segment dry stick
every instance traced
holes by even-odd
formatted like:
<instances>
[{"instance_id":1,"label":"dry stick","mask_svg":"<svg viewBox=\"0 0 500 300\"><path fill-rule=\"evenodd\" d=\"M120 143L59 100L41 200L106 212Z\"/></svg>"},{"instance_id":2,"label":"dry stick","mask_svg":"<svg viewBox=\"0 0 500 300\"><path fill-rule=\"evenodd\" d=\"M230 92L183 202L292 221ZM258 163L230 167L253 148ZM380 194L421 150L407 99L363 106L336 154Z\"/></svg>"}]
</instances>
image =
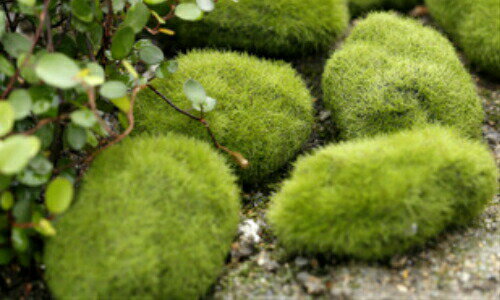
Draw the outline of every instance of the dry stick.
<instances>
[{"instance_id":1,"label":"dry stick","mask_svg":"<svg viewBox=\"0 0 500 300\"><path fill-rule=\"evenodd\" d=\"M44 6L39 18L39 24L36 30L34 38L29 51L26 56L23 62L19 68L17 68L13 76L11 77L6 89L1 95L0 100L5 99L10 92L13 88L16 81L20 73L20 70L26 66L32 55L35 47L42 33L45 22L46 17L48 13L48 7L51 0L44 0Z\"/></svg>"},{"instance_id":2,"label":"dry stick","mask_svg":"<svg viewBox=\"0 0 500 300\"><path fill-rule=\"evenodd\" d=\"M49 123L61 121L70 118L69 114L62 114L57 117L51 118L46 118L39 121L34 127L30 129L20 133L21 134L25 135L29 135L33 134L45 125L49 124Z\"/></svg>"},{"instance_id":3,"label":"dry stick","mask_svg":"<svg viewBox=\"0 0 500 300\"><path fill-rule=\"evenodd\" d=\"M235 159L235 161L239 164L241 168L246 168L250 165L248 161L241 153L233 151L222 145L218 142L216 138L207 121L202 117L198 117L182 109L177 106L169 99L160 92L154 87L148 83L148 88L150 89L157 95L164 100L167 104L180 113L194 120L199 122L206 128L207 132L216 148L221 150L227 153Z\"/></svg>"}]
</instances>

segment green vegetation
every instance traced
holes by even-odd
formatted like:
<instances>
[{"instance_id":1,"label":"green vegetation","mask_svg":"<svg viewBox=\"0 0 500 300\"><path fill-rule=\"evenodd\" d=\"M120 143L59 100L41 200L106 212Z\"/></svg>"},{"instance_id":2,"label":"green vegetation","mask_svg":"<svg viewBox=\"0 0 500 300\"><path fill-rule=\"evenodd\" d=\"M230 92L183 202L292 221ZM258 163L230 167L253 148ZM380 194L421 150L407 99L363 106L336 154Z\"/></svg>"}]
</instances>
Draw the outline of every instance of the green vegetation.
<instances>
[{"instance_id":1,"label":"green vegetation","mask_svg":"<svg viewBox=\"0 0 500 300\"><path fill-rule=\"evenodd\" d=\"M367 12L375 10L388 9L394 9L402 11L411 9L423 1L424 0L349 0L349 9L351 13L355 16L357 16Z\"/></svg>"},{"instance_id":2,"label":"green vegetation","mask_svg":"<svg viewBox=\"0 0 500 300\"><path fill-rule=\"evenodd\" d=\"M497 185L497 171L494 161L486 147L478 142L465 139L451 129L430 126L423 129L404 130L392 135L385 135L329 146L299 160L291 177L274 197L268 216L281 243L292 252L323 253L369 260L384 259L396 254L402 254L415 247L424 245L426 241L435 237L448 227L465 225L478 215L495 193Z\"/></svg>"},{"instance_id":3,"label":"green vegetation","mask_svg":"<svg viewBox=\"0 0 500 300\"><path fill-rule=\"evenodd\" d=\"M179 23L176 30L180 44L187 47L213 47L243 50L254 53L272 56L299 56L321 51L327 51L333 42L343 33L347 26L349 18L346 0L275 0L271 1L253 0L241 0L237 2L230 0L219 0L216 10L206 15L204 19L194 24Z\"/></svg>"},{"instance_id":4,"label":"green vegetation","mask_svg":"<svg viewBox=\"0 0 500 300\"><path fill-rule=\"evenodd\" d=\"M484 71L497 78L500 78L500 0L426 0L426 3L432 15L436 20L452 37L455 41L463 50L470 61Z\"/></svg>"},{"instance_id":5,"label":"green vegetation","mask_svg":"<svg viewBox=\"0 0 500 300\"><path fill-rule=\"evenodd\" d=\"M251 164L247 169L237 168L243 183L256 183L286 164L300 149L310 135L313 119L312 98L299 76L287 63L263 60L244 54L203 50L182 55L177 59L179 67L176 73L170 75L166 78L154 80L152 84L181 108L190 109L192 105L184 93L182 86L187 79L192 78L200 82L205 89L208 96L217 100L216 108L205 115L219 143L234 151L240 152ZM173 131L211 141L204 127L183 115L179 114L149 90L145 90L138 95L136 108L137 132L163 133Z\"/></svg>"},{"instance_id":6,"label":"green vegetation","mask_svg":"<svg viewBox=\"0 0 500 300\"><path fill-rule=\"evenodd\" d=\"M55 297L61 299L194 299L202 296L217 277L223 264L236 230L238 219L239 200L234 176L225 164L225 159L207 144L190 138L170 134L166 136L143 136L129 139L103 152L95 161L86 175L75 204L56 224L57 235L48 242L45 250L46 278Z\"/></svg>"},{"instance_id":7,"label":"green vegetation","mask_svg":"<svg viewBox=\"0 0 500 300\"><path fill-rule=\"evenodd\" d=\"M326 107L333 111L333 117L342 139L370 136L385 132L390 132L427 123L437 123L454 127L468 137L480 137L483 114L481 103L470 76L463 67L450 43L436 31L424 27L416 21L404 18L388 13L373 13L357 25L341 50L333 54L326 65L322 83Z\"/></svg>"}]
</instances>

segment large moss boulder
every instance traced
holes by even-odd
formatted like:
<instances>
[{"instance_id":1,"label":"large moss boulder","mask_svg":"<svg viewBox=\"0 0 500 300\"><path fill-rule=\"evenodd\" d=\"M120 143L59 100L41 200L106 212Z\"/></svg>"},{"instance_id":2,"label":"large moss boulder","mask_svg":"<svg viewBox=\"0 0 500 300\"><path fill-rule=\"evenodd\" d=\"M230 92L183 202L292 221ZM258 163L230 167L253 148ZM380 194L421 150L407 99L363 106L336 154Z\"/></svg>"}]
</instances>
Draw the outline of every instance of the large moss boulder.
<instances>
[{"instance_id":1,"label":"large moss boulder","mask_svg":"<svg viewBox=\"0 0 500 300\"><path fill-rule=\"evenodd\" d=\"M424 0L349 0L349 7L351 14L357 16L364 13L375 10L388 9L393 9L402 11L411 9L423 1Z\"/></svg>"},{"instance_id":2,"label":"large moss boulder","mask_svg":"<svg viewBox=\"0 0 500 300\"><path fill-rule=\"evenodd\" d=\"M183 109L190 110L192 106L183 92L183 85L187 79L192 78L200 82L206 90L207 95L217 100L216 108L204 115L219 143L234 151L240 152L251 164L245 169L235 167L243 183L258 183L283 166L296 155L310 135L313 121L312 97L300 77L288 64L260 59L244 54L205 50L191 52L177 58L179 70L167 78L154 80L152 85ZM146 89L138 97L136 108L137 132L165 133L171 131L185 134L207 141L211 140L205 128L198 122L192 120L174 110L150 90ZM199 115L194 109L190 111Z\"/></svg>"},{"instance_id":3,"label":"large moss boulder","mask_svg":"<svg viewBox=\"0 0 500 300\"><path fill-rule=\"evenodd\" d=\"M485 145L461 137L452 130L432 126L424 129L405 130L394 134L362 139L326 147L299 160L291 177L273 198L268 217L281 243L291 252L334 254L341 257L346 256L366 260L385 259L423 245L449 227L465 225L478 215L495 194L497 183L497 170L493 159Z\"/></svg>"},{"instance_id":4,"label":"large moss boulder","mask_svg":"<svg viewBox=\"0 0 500 300\"><path fill-rule=\"evenodd\" d=\"M451 43L434 30L423 26L416 21L404 18L388 13L372 13L355 27L340 51L335 52L327 63L322 81L325 105L333 111L333 118L342 140L363 136L370 136L384 132L390 132L427 123L437 123L454 127L467 137L480 137L483 118L482 105L470 76L460 62Z\"/></svg>"},{"instance_id":5,"label":"large moss boulder","mask_svg":"<svg viewBox=\"0 0 500 300\"><path fill-rule=\"evenodd\" d=\"M346 29L349 18L346 0L275 0L271 1L255 0L221 0L216 3L215 11L207 14L199 22L179 22L176 28L176 36L180 44L185 47L213 47L248 51L254 53L272 56L299 56L327 50Z\"/></svg>"},{"instance_id":6,"label":"large moss boulder","mask_svg":"<svg viewBox=\"0 0 500 300\"><path fill-rule=\"evenodd\" d=\"M500 77L500 0L426 0L426 3L431 13L434 18L463 50L470 61L484 71L499 79Z\"/></svg>"},{"instance_id":7,"label":"large moss boulder","mask_svg":"<svg viewBox=\"0 0 500 300\"><path fill-rule=\"evenodd\" d=\"M57 235L48 242L45 249L46 279L55 297L59 299L196 299L205 294L220 272L237 228L239 203L235 178L225 163L225 159L215 152L208 144L185 137L175 135L138 137L124 141L99 155L86 175L75 205L56 224Z\"/></svg>"}]
</instances>

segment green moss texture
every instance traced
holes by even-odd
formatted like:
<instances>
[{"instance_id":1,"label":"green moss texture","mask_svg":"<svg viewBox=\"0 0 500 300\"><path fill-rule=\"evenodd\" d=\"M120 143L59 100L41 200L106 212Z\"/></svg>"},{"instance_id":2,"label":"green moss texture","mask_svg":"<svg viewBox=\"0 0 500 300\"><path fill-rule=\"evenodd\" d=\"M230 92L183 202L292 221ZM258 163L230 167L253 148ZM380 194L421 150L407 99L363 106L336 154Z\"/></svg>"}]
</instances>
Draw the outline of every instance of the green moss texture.
<instances>
[{"instance_id":1,"label":"green moss texture","mask_svg":"<svg viewBox=\"0 0 500 300\"><path fill-rule=\"evenodd\" d=\"M426 3L434 19L451 35L454 40L463 50L470 61L484 71L500 80L500 0L426 0Z\"/></svg>"},{"instance_id":2,"label":"green moss texture","mask_svg":"<svg viewBox=\"0 0 500 300\"><path fill-rule=\"evenodd\" d=\"M179 70L167 78L154 80L152 84L182 109L191 109L191 104L183 93L183 84L187 79L192 78L198 81L204 86L208 96L216 99L217 103L214 110L206 114L206 119L209 123L219 143L234 151L240 152L251 163L247 169L235 168L244 183L257 183L283 166L296 155L310 135L313 121L313 113L312 98L303 82L298 75L287 63L263 60L244 54L207 50L203 51L193 51L177 58ZM139 94L136 107L137 132L163 133L173 131L210 141L208 134L203 126L172 109L148 88Z\"/></svg>"},{"instance_id":3,"label":"green moss texture","mask_svg":"<svg viewBox=\"0 0 500 300\"><path fill-rule=\"evenodd\" d=\"M344 31L347 27L349 16L346 0L275 0L271 1L253 0L240 0L236 2L232 0L220 0L216 5L216 9L207 15L199 22L179 22L176 30L179 43L185 47L212 47L247 51L268 56L299 56L327 50Z\"/></svg>"},{"instance_id":4,"label":"green moss texture","mask_svg":"<svg viewBox=\"0 0 500 300\"><path fill-rule=\"evenodd\" d=\"M238 191L234 176L225 164L225 159L214 151L208 144L189 138L170 134L166 136L144 136L126 140L99 155L87 173L75 204L56 224L57 235L48 241L45 251L46 279L56 299L196 299L203 295L218 276L237 229L239 204Z\"/></svg>"},{"instance_id":5,"label":"green moss texture","mask_svg":"<svg viewBox=\"0 0 500 300\"><path fill-rule=\"evenodd\" d=\"M329 146L299 160L291 177L274 197L268 216L281 243L292 252L333 254L367 260L377 260L404 253L415 247L421 246L451 226L465 225L478 215L495 193L497 185L497 171L492 156L483 144L460 137L454 130L431 126L423 129L406 130L390 135L383 135Z\"/></svg>"},{"instance_id":6,"label":"green moss texture","mask_svg":"<svg viewBox=\"0 0 500 300\"><path fill-rule=\"evenodd\" d=\"M322 80L325 106L333 111L333 117L341 139L347 139L394 131L428 123L437 123L454 127L468 137L480 137L483 118L482 105L470 76L463 67L450 43L436 31L422 26L416 21L387 13L372 13L357 25L341 49L328 60Z\"/></svg>"},{"instance_id":7,"label":"green moss texture","mask_svg":"<svg viewBox=\"0 0 500 300\"><path fill-rule=\"evenodd\" d=\"M376 10L389 9L393 9L403 11L411 9L423 1L424 0L349 0L349 9L351 13L355 16L357 16L370 11Z\"/></svg>"}]
</instances>

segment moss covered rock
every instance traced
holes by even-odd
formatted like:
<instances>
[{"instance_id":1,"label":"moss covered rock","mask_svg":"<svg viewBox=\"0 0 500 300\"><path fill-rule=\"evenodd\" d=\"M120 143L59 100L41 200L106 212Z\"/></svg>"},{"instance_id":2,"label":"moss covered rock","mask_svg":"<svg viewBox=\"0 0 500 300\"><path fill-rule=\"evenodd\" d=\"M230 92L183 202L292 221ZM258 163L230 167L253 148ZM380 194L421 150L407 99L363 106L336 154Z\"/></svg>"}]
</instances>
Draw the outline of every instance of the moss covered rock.
<instances>
[{"instance_id":1,"label":"moss covered rock","mask_svg":"<svg viewBox=\"0 0 500 300\"><path fill-rule=\"evenodd\" d=\"M375 10L386 9L393 9L402 11L411 9L423 1L424 0L349 0L349 8L351 13L355 16L371 11Z\"/></svg>"},{"instance_id":2,"label":"moss covered rock","mask_svg":"<svg viewBox=\"0 0 500 300\"><path fill-rule=\"evenodd\" d=\"M432 15L435 19L452 37L463 50L468 58L473 63L496 78L500 78L500 0L426 0L426 3Z\"/></svg>"},{"instance_id":3,"label":"moss covered rock","mask_svg":"<svg viewBox=\"0 0 500 300\"><path fill-rule=\"evenodd\" d=\"M450 43L436 31L425 27L413 20L399 17L389 13L373 13L357 25L341 50L333 54L327 63L322 82L326 107L332 110L334 121L343 139L374 135L383 132L389 132L427 123L438 123L454 127L468 137L480 137L483 114L481 103L470 76L463 67Z\"/></svg>"},{"instance_id":4,"label":"moss covered rock","mask_svg":"<svg viewBox=\"0 0 500 300\"><path fill-rule=\"evenodd\" d=\"M248 55L228 52L209 51L193 51L186 55L178 56L179 70L168 78L155 80L151 83L180 107L186 109L191 109L191 104L183 93L183 83L191 77L203 85L209 96L218 100L215 109L207 114L205 118L209 123L219 143L234 151L240 152L251 163L247 169L236 168L244 183L256 183L281 167L295 156L309 136L313 121L312 98L303 82L297 74L288 64L257 59ZM210 141L205 128L198 123L175 111L149 89L139 94L136 108L137 132L147 132L162 133L173 131Z\"/></svg>"},{"instance_id":5,"label":"moss covered rock","mask_svg":"<svg viewBox=\"0 0 500 300\"><path fill-rule=\"evenodd\" d=\"M216 5L215 10L207 15L199 22L179 22L176 31L180 44L186 47L212 47L242 50L270 56L299 56L325 50L343 33L347 26L349 18L346 0L275 0L271 1L253 0L220 0Z\"/></svg>"},{"instance_id":6,"label":"moss covered rock","mask_svg":"<svg viewBox=\"0 0 500 300\"><path fill-rule=\"evenodd\" d=\"M424 245L426 241L436 236L448 227L467 224L481 212L496 190L496 167L491 155L484 145L463 138L450 129L431 126L424 129L405 130L391 135L365 139L329 146L299 160L291 177L274 197L268 216L281 243L292 252L323 253L369 260L384 259L396 254L402 254L415 247Z\"/></svg>"},{"instance_id":7,"label":"moss covered rock","mask_svg":"<svg viewBox=\"0 0 500 300\"><path fill-rule=\"evenodd\" d=\"M76 203L56 224L57 235L48 242L45 249L46 279L55 297L59 299L195 299L203 295L218 276L237 228L239 203L235 178L225 163L225 159L216 153L208 144L185 137L172 135L157 137L147 136L130 139L103 152L95 161L86 175Z\"/></svg>"}]
</instances>

